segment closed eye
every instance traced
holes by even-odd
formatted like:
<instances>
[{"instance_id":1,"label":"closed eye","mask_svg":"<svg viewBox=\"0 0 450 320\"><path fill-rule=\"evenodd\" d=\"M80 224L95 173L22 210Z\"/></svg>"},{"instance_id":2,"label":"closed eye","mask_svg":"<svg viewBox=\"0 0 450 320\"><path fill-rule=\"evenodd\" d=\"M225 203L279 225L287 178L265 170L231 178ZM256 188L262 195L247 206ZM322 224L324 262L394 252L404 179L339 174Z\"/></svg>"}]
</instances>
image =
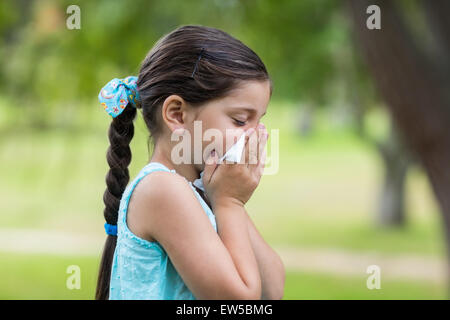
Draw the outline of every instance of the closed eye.
<instances>
[{"instance_id":1,"label":"closed eye","mask_svg":"<svg viewBox=\"0 0 450 320\"><path fill-rule=\"evenodd\" d=\"M235 121L238 126L245 126L246 124L246 122L245 121L241 121L233 118L234 122Z\"/></svg>"}]
</instances>

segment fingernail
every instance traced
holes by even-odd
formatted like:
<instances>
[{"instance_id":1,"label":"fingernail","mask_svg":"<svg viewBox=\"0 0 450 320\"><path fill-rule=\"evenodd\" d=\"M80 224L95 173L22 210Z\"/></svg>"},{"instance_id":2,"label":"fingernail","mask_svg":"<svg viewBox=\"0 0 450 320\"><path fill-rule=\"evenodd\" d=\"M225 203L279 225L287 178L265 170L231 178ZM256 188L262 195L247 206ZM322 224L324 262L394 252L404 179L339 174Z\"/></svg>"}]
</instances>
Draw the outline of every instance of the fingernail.
<instances>
[{"instance_id":1,"label":"fingernail","mask_svg":"<svg viewBox=\"0 0 450 320\"><path fill-rule=\"evenodd\" d=\"M210 157L207 159L206 159L205 163L206 161L206 164L212 165L214 163L215 159L215 150L212 150L210 154Z\"/></svg>"},{"instance_id":2,"label":"fingernail","mask_svg":"<svg viewBox=\"0 0 450 320\"><path fill-rule=\"evenodd\" d=\"M247 134L250 135L256 130L252 127L253 128L251 128L247 130Z\"/></svg>"}]
</instances>

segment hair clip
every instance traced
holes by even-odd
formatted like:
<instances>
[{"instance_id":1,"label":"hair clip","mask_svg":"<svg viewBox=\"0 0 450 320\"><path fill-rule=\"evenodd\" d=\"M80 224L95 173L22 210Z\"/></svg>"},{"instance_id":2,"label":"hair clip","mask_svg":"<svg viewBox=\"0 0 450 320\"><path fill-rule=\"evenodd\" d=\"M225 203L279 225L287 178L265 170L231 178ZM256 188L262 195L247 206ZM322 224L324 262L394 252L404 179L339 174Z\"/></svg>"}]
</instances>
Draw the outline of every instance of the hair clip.
<instances>
[{"instance_id":1,"label":"hair clip","mask_svg":"<svg viewBox=\"0 0 450 320\"><path fill-rule=\"evenodd\" d=\"M199 54L198 58L195 64L194 71L192 73L191 77L192 79L197 69L197 67L198 63L201 58L204 51L204 48L201 48L201 50Z\"/></svg>"}]
</instances>

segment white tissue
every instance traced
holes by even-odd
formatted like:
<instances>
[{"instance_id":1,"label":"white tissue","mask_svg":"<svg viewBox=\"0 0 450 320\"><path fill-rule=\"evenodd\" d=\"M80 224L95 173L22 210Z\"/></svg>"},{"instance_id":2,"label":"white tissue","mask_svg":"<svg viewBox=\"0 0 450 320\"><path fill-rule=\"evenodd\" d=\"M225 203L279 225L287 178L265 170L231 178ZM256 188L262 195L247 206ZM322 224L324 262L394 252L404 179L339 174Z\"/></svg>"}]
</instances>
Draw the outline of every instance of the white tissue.
<instances>
[{"instance_id":1,"label":"white tissue","mask_svg":"<svg viewBox=\"0 0 450 320\"><path fill-rule=\"evenodd\" d=\"M245 144L245 134L244 132L239 139L218 161L218 163L222 163L225 160L234 162L239 163L241 160L242 155ZM200 174L200 178L195 180L193 183L195 186L204 192L205 191L202 180L203 175L204 171L203 170Z\"/></svg>"},{"instance_id":2,"label":"white tissue","mask_svg":"<svg viewBox=\"0 0 450 320\"><path fill-rule=\"evenodd\" d=\"M204 172L203 170L200 174L200 178L195 180L193 183L195 186L204 192L205 192L204 186L202 181L202 177L203 177Z\"/></svg>"},{"instance_id":3,"label":"white tissue","mask_svg":"<svg viewBox=\"0 0 450 320\"><path fill-rule=\"evenodd\" d=\"M242 154L245 144L245 134L246 133L242 134L238 141L226 152L224 156L223 156L219 159L218 163L222 163L224 159L225 160L226 160L238 163L242 160L241 159Z\"/></svg>"}]
</instances>

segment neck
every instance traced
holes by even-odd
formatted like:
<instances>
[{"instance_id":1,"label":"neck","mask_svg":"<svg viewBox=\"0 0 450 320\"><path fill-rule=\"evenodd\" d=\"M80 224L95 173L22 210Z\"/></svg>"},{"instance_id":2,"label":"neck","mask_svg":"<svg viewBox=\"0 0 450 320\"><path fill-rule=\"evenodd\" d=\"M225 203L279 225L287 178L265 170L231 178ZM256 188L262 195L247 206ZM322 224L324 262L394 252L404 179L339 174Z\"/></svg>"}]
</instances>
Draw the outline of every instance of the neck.
<instances>
[{"instance_id":1,"label":"neck","mask_svg":"<svg viewBox=\"0 0 450 320\"><path fill-rule=\"evenodd\" d=\"M156 143L150 162L158 162L166 166L168 169L173 170L173 169L179 174L185 177L188 181L193 182L200 177L200 173L193 164L183 164L185 163L178 164L174 164L170 156L171 152L170 147L165 147L160 144Z\"/></svg>"}]
</instances>

